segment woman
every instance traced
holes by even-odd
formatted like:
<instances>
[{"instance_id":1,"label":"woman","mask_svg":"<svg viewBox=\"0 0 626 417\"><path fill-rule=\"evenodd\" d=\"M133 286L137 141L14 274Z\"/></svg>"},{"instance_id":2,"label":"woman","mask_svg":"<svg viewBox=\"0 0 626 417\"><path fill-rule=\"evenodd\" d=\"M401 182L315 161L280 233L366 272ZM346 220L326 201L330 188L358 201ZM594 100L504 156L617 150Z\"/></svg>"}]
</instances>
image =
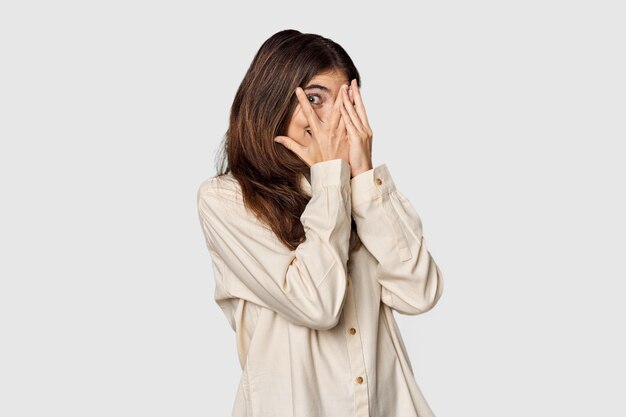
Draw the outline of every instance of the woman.
<instances>
[{"instance_id":1,"label":"woman","mask_svg":"<svg viewBox=\"0 0 626 417\"><path fill-rule=\"evenodd\" d=\"M372 167L372 135L360 92L360 74L343 48L325 37L284 29L263 42L234 97L221 167L215 177L202 181L197 194L199 218L215 274L215 298L234 331L242 374L232 415L239 417L428 417L434 415L419 388L392 310L411 316L429 311L441 297L443 285L441 272L426 247L420 218L410 202L397 190L386 164Z\"/></svg>"}]
</instances>

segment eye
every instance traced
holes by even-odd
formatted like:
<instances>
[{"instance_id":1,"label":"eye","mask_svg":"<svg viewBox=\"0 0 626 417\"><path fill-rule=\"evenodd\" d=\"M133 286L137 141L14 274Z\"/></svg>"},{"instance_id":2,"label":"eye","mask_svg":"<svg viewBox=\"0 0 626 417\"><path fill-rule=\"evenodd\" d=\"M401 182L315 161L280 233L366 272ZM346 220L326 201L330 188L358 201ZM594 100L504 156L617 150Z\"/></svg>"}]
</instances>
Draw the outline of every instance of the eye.
<instances>
[{"instance_id":1,"label":"eye","mask_svg":"<svg viewBox=\"0 0 626 417\"><path fill-rule=\"evenodd\" d=\"M312 94L307 96L309 100L312 104L321 104L321 96L316 94ZM311 98L317 98L318 100L318 102L311 101Z\"/></svg>"}]
</instances>

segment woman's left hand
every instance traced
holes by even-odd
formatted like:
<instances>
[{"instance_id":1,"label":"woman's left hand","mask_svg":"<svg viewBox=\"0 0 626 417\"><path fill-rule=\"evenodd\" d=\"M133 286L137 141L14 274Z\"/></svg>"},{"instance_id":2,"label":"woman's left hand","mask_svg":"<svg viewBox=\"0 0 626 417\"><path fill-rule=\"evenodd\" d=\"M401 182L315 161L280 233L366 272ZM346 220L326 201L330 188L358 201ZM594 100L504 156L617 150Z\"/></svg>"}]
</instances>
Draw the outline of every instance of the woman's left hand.
<instances>
[{"instance_id":1,"label":"woman's left hand","mask_svg":"<svg viewBox=\"0 0 626 417\"><path fill-rule=\"evenodd\" d=\"M343 104L341 107L341 112L346 128L350 145L349 148L349 155L352 177L369 170L372 169L372 145L373 133L369 125L359 88L355 79L351 81L350 94L343 90Z\"/></svg>"}]
</instances>

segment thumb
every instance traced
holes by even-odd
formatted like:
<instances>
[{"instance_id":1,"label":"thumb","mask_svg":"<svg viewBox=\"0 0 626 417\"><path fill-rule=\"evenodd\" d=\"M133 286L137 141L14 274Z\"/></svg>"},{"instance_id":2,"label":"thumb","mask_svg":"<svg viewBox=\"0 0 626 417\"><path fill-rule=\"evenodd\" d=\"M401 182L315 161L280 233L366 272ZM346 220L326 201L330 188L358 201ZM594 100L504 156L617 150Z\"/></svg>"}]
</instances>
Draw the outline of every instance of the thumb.
<instances>
[{"instance_id":1,"label":"thumb","mask_svg":"<svg viewBox=\"0 0 626 417\"><path fill-rule=\"evenodd\" d=\"M299 155L303 152L303 148L301 145L291 138L287 136L276 136L273 141L280 143L284 146L298 155Z\"/></svg>"}]
</instances>

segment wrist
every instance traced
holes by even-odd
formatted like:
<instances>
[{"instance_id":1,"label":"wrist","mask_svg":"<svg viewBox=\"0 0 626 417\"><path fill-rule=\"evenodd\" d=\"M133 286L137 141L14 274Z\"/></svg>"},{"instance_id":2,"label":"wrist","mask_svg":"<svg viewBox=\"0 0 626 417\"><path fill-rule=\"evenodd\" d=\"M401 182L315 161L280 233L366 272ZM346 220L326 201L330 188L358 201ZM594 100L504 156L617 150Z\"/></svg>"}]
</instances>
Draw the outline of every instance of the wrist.
<instances>
[{"instance_id":1,"label":"wrist","mask_svg":"<svg viewBox=\"0 0 626 417\"><path fill-rule=\"evenodd\" d=\"M355 177L358 175L368 171L372 169L373 168L370 164L369 166L360 167L355 169L352 169L351 172L351 177Z\"/></svg>"}]
</instances>

